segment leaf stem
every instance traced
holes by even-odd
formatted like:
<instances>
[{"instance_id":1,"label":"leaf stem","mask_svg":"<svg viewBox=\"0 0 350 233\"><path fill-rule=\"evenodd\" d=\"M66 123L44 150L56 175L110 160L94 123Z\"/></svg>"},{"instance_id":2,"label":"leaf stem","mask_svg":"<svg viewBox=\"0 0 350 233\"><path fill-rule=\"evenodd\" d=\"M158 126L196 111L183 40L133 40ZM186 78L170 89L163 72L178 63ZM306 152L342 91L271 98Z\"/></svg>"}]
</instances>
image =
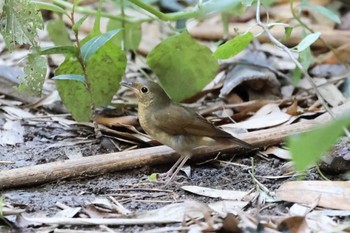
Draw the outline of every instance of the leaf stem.
<instances>
[{"instance_id":1,"label":"leaf stem","mask_svg":"<svg viewBox=\"0 0 350 233\"><path fill-rule=\"evenodd\" d=\"M122 35L122 49L125 50L126 50L126 45L125 47L126 41L126 36L125 21L123 20L122 19L121 24L123 30L121 31ZM121 0L121 15L124 20L125 17L125 5L124 0Z\"/></svg>"},{"instance_id":2,"label":"leaf stem","mask_svg":"<svg viewBox=\"0 0 350 233\"><path fill-rule=\"evenodd\" d=\"M91 89L91 85L88 76L85 63L81 53L81 44L79 38L79 30L74 31L75 30L73 30L77 46L77 58L82 68L85 79L85 87L87 92L88 92L90 103L91 114L90 116L94 126L94 131L97 139L98 138L102 136L97 124L94 119L95 117L95 107L92 96ZM75 23L74 16L76 8L76 6L74 3L72 10L70 18L73 26ZM102 1L104 0L100 0L98 10L101 11ZM98 16L96 20L100 20Z\"/></svg>"},{"instance_id":3,"label":"leaf stem","mask_svg":"<svg viewBox=\"0 0 350 233\"><path fill-rule=\"evenodd\" d=\"M74 7L76 12L77 12L89 15L97 15L97 13L98 11L86 8L87 7L76 6L75 8L72 3L62 0L52 0L52 2L62 7L73 10L73 6ZM133 23L137 23L148 22L155 20L151 18L137 19L124 18L120 16L117 16L103 12L101 12L101 16L107 18Z\"/></svg>"}]
</instances>

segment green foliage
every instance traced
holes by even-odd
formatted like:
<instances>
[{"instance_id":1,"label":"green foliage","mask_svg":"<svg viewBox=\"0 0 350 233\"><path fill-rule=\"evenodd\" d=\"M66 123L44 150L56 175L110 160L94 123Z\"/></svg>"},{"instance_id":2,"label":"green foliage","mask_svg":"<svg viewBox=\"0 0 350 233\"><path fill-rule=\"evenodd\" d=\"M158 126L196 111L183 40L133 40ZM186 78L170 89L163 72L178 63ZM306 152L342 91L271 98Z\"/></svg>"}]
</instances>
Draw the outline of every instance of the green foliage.
<instances>
[{"instance_id":1,"label":"green foliage","mask_svg":"<svg viewBox=\"0 0 350 233\"><path fill-rule=\"evenodd\" d=\"M231 1L225 0L216 0L214 1L207 1L202 4L199 9L200 10L200 14L197 16L203 16L219 12L231 10L235 9L237 6L241 5L241 0L229 0Z\"/></svg>"},{"instance_id":2,"label":"green foliage","mask_svg":"<svg viewBox=\"0 0 350 233\"><path fill-rule=\"evenodd\" d=\"M293 160L295 163L295 168L300 171L304 171L306 169L310 166L314 164L323 156L326 151L330 149L332 145L336 143L337 139L341 136L343 132L343 128L350 125L350 119L348 113L346 116L324 126L314 129L313 131L293 136L288 139L288 145L289 145Z\"/></svg>"},{"instance_id":3,"label":"green foliage","mask_svg":"<svg viewBox=\"0 0 350 233\"><path fill-rule=\"evenodd\" d=\"M37 9L43 10L47 10L58 13L68 15L64 9L54 4L46 2L38 1L32 1L33 4L35 4Z\"/></svg>"},{"instance_id":4,"label":"green foliage","mask_svg":"<svg viewBox=\"0 0 350 233\"><path fill-rule=\"evenodd\" d=\"M254 38L253 34L250 32L244 34L238 35L234 38L233 39L228 41L224 44L218 47L218 48L213 54L214 57L218 59L226 59L236 55L245 49L250 43Z\"/></svg>"},{"instance_id":5,"label":"green foliage","mask_svg":"<svg viewBox=\"0 0 350 233\"><path fill-rule=\"evenodd\" d=\"M63 102L67 108L72 114L75 120L80 121L87 121L91 120L92 112L92 106L97 107L109 104L114 94L119 88L119 84L124 73L126 65L126 58L124 52L117 46L111 43L106 43L93 53L88 53L87 60L85 61L87 80L80 62L75 57L71 57L65 60L57 69L55 75L59 77L56 80L56 85ZM85 77L86 84L80 79L75 78L80 76Z\"/></svg>"},{"instance_id":6,"label":"green foliage","mask_svg":"<svg viewBox=\"0 0 350 233\"><path fill-rule=\"evenodd\" d=\"M304 70L308 70L311 64L312 64L313 58L310 47L307 48L299 53L299 57L298 59L302 66L303 66Z\"/></svg>"},{"instance_id":7,"label":"green foliage","mask_svg":"<svg viewBox=\"0 0 350 233\"><path fill-rule=\"evenodd\" d=\"M300 52L299 53L298 61L299 61L302 66L304 70L308 70L308 69L312 63L313 59L313 58L310 47L309 47L304 50ZM294 86L298 86L297 85L301 79L302 75L301 69L297 68L293 71L291 79Z\"/></svg>"},{"instance_id":8,"label":"green foliage","mask_svg":"<svg viewBox=\"0 0 350 233\"><path fill-rule=\"evenodd\" d=\"M321 33L319 32L314 32L316 33L312 33L308 35L304 38L303 39L295 48L297 52L301 52L306 49L308 48L320 37Z\"/></svg>"},{"instance_id":9,"label":"green foliage","mask_svg":"<svg viewBox=\"0 0 350 233\"><path fill-rule=\"evenodd\" d=\"M106 43L110 40L117 34L120 32L120 29L115 29L117 30L110 31L106 33L94 37L88 41L82 46L81 51L82 57L84 60L85 61L87 60L98 50Z\"/></svg>"},{"instance_id":10,"label":"green foliage","mask_svg":"<svg viewBox=\"0 0 350 233\"><path fill-rule=\"evenodd\" d=\"M27 44L37 48L37 34L35 29L43 29L43 22L40 14L37 10L35 5L29 0L6 0L3 9L3 13L1 17L1 23L0 32L3 36L7 47L12 50L16 44L22 45Z\"/></svg>"},{"instance_id":11,"label":"green foliage","mask_svg":"<svg viewBox=\"0 0 350 233\"><path fill-rule=\"evenodd\" d=\"M88 15L86 15L84 16L77 21L72 27L73 32L78 33L79 29L83 23L88 17Z\"/></svg>"},{"instance_id":12,"label":"green foliage","mask_svg":"<svg viewBox=\"0 0 350 233\"><path fill-rule=\"evenodd\" d=\"M67 109L71 112L74 119L78 121L90 121L92 114L91 102L90 104L91 97L88 91L86 86L83 82L75 80L59 80L59 79L55 81L61 98L63 102ZM75 57L68 57L56 70L55 75L57 76L71 74L77 75L79 74L84 77L84 73L81 65Z\"/></svg>"},{"instance_id":13,"label":"green foliage","mask_svg":"<svg viewBox=\"0 0 350 233\"><path fill-rule=\"evenodd\" d=\"M158 77L161 84L168 94L176 101L180 101L193 95L204 88L214 77L218 66L216 59L214 59L210 50L205 46L199 44L186 32L185 32L178 35L172 36L163 41L150 52L147 58L147 63Z\"/></svg>"},{"instance_id":14,"label":"green foliage","mask_svg":"<svg viewBox=\"0 0 350 233\"><path fill-rule=\"evenodd\" d=\"M4 216L3 215L4 200L4 198L2 195L0 198L0 217Z\"/></svg>"},{"instance_id":15,"label":"green foliage","mask_svg":"<svg viewBox=\"0 0 350 233\"><path fill-rule=\"evenodd\" d=\"M86 85L86 81L84 76L83 75L73 74L63 74L53 77L54 80L68 80L79 81L83 83L85 85Z\"/></svg>"},{"instance_id":16,"label":"green foliage","mask_svg":"<svg viewBox=\"0 0 350 233\"><path fill-rule=\"evenodd\" d=\"M301 8L305 8L309 9L314 12L321 14L334 22L338 24L342 23L341 22L341 20L337 14L323 6L319 5L312 4L308 2L302 2L304 3L300 5Z\"/></svg>"},{"instance_id":17,"label":"green foliage","mask_svg":"<svg viewBox=\"0 0 350 233\"><path fill-rule=\"evenodd\" d=\"M123 31L120 33L113 39L117 45L120 45L123 40L124 44L125 50L132 50L137 49L141 40L142 33L141 31L141 27L140 23L134 23L125 21L124 24L119 20L116 20L110 19L107 25L107 29L108 31L117 29L121 29Z\"/></svg>"},{"instance_id":18,"label":"green foliage","mask_svg":"<svg viewBox=\"0 0 350 233\"><path fill-rule=\"evenodd\" d=\"M43 86L47 70L46 58L42 56L41 56L36 52L33 53L28 55L28 60L27 64L24 69L26 75L25 79L24 77L19 78L21 82L18 88L21 91L31 93L37 96L40 96L42 91Z\"/></svg>"},{"instance_id":19,"label":"green foliage","mask_svg":"<svg viewBox=\"0 0 350 233\"><path fill-rule=\"evenodd\" d=\"M147 177L147 180L150 181L157 181L158 174L157 173L153 173Z\"/></svg>"},{"instance_id":20,"label":"green foliage","mask_svg":"<svg viewBox=\"0 0 350 233\"><path fill-rule=\"evenodd\" d=\"M119 47L111 43L107 43L96 52L93 56L89 58L86 63L87 73L91 87L91 93L93 98L93 102L96 107L98 107L109 104L113 96L120 87L120 82L124 74L127 62L125 54Z\"/></svg>"},{"instance_id":21,"label":"green foliage","mask_svg":"<svg viewBox=\"0 0 350 233\"><path fill-rule=\"evenodd\" d=\"M40 54L43 55L60 54L69 54L77 56L78 55L78 51L77 47L73 46L52 46L54 47L40 48Z\"/></svg>"},{"instance_id":22,"label":"green foliage","mask_svg":"<svg viewBox=\"0 0 350 233\"><path fill-rule=\"evenodd\" d=\"M65 45L71 45L73 44L70 38L70 36L65 25L65 24L62 19L58 19L56 20L50 20L47 25L47 30L50 37L53 42L56 46Z\"/></svg>"},{"instance_id":23,"label":"green foliage","mask_svg":"<svg viewBox=\"0 0 350 233\"><path fill-rule=\"evenodd\" d=\"M293 27L285 27L284 29L285 31L284 36L282 40L286 40L289 39L293 30Z\"/></svg>"}]
</instances>

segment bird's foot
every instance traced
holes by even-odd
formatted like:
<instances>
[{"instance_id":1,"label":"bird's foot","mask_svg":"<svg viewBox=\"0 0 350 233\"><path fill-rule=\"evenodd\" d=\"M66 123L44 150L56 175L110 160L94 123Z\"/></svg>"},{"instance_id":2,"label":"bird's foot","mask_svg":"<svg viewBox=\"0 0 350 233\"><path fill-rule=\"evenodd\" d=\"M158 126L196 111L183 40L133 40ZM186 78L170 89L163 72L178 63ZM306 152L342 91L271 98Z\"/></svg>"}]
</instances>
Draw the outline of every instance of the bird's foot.
<instances>
[{"instance_id":1,"label":"bird's foot","mask_svg":"<svg viewBox=\"0 0 350 233\"><path fill-rule=\"evenodd\" d=\"M142 180L144 182L148 182L155 185L159 185L165 187L169 186L174 183L179 184L184 183L182 182L178 182L178 180L180 180L184 178L183 176L179 176L175 174L175 175L168 172L164 173L154 173L151 175L143 177Z\"/></svg>"}]
</instances>

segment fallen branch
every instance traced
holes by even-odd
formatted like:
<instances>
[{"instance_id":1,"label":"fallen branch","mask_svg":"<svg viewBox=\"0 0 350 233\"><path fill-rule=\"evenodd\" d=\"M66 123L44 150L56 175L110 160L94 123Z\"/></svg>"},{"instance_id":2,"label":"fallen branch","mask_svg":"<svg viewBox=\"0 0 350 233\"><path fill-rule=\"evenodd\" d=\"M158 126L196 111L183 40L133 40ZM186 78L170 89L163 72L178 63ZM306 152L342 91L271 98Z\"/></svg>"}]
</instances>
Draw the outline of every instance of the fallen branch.
<instances>
[{"instance_id":1,"label":"fallen branch","mask_svg":"<svg viewBox=\"0 0 350 233\"><path fill-rule=\"evenodd\" d=\"M6 188L24 186L31 186L41 184L52 181L81 176L89 176L101 174L109 172L131 169L147 165L152 165L168 163L176 161L178 156L173 150L166 146L157 146L155 147L147 148L115 153L103 154L93 156L54 162L32 166L13 169L4 171L0 171L0 188L4 189ZM309 131L315 126L329 122L332 118L326 113L313 120L262 130L239 135L240 139L257 146L265 146L279 143L286 137L303 132ZM193 158L198 158L223 151L236 151L240 148L236 145L216 145L210 147L200 148L196 149ZM350 102L347 103L333 109L334 113L339 116L350 109Z\"/></svg>"}]
</instances>

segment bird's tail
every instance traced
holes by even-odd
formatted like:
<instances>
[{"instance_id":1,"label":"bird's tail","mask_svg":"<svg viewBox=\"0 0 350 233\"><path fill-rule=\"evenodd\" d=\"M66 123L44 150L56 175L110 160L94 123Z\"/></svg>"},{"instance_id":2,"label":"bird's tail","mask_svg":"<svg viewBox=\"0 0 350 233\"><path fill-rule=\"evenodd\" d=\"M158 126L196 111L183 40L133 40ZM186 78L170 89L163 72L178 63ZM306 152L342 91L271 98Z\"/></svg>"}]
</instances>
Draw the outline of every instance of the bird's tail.
<instances>
[{"instance_id":1,"label":"bird's tail","mask_svg":"<svg viewBox=\"0 0 350 233\"><path fill-rule=\"evenodd\" d=\"M224 144L230 143L238 145L252 152L254 151L259 156L266 159L268 156L259 150L259 148L252 145L242 140L232 136L233 137L222 139L216 140L220 143L226 143Z\"/></svg>"}]
</instances>

